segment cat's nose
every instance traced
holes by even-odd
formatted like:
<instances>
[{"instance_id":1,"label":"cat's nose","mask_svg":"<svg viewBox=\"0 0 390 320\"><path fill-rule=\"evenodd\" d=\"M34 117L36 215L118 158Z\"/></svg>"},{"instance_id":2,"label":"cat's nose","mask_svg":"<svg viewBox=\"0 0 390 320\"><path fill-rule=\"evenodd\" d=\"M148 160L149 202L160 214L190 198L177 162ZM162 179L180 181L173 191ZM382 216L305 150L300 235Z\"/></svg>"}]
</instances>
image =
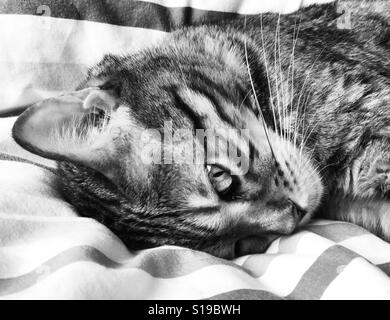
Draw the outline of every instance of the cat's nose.
<instances>
[{"instance_id":1,"label":"cat's nose","mask_svg":"<svg viewBox=\"0 0 390 320\"><path fill-rule=\"evenodd\" d=\"M300 219L298 220L302 220L305 215L307 214L307 210L303 208L295 202L294 201L290 199L289 201L291 202L292 206L293 213Z\"/></svg>"}]
</instances>

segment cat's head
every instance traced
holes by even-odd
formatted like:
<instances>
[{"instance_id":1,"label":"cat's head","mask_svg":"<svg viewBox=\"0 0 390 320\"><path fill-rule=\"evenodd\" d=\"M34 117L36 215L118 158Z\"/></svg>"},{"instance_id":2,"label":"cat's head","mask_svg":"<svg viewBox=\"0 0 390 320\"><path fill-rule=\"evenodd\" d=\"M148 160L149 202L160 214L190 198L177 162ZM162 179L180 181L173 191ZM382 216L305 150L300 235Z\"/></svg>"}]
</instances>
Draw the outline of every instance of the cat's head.
<instances>
[{"instance_id":1,"label":"cat's head","mask_svg":"<svg viewBox=\"0 0 390 320\"><path fill-rule=\"evenodd\" d=\"M217 256L228 257L263 251L276 236L289 233L309 220L319 203L323 192L320 177L303 148L294 144L294 136L277 134L270 126L265 126L258 111L245 65L234 48L224 47L210 39L196 45L177 42L173 45L165 45L126 57L107 56L96 66L91 69L84 83L76 91L32 105L17 121L13 130L14 139L26 149L41 156L58 161L58 186L64 197L83 215L93 217L105 224L124 241L130 249L141 249L165 244L180 245L209 252Z\"/></svg>"}]
</instances>

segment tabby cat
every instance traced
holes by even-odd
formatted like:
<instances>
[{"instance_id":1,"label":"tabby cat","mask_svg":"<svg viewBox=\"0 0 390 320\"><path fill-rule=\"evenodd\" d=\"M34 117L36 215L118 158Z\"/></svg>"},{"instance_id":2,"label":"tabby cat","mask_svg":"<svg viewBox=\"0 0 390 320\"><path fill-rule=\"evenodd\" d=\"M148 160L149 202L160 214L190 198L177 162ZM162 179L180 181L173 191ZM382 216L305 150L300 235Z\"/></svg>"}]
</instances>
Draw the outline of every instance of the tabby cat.
<instances>
[{"instance_id":1,"label":"tabby cat","mask_svg":"<svg viewBox=\"0 0 390 320\"><path fill-rule=\"evenodd\" d=\"M34 104L20 116L13 129L13 137L24 148L38 155L58 161L56 184L61 194L82 216L93 217L107 226L122 239L129 249L135 250L164 245L178 245L204 251L225 258L264 251L273 239L281 235L290 234L308 222L313 215L350 221L365 227L386 239L390 239L390 128L390 86L389 23L385 18L372 16L366 26L351 30L339 30L336 25L337 14L334 5L309 7L288 15L270 14L216 22L210 21L176 30L155 46L128 56L108 55L90 70L86 78L76 91ZM200 161L181 161L183 152L198 154ZM212 132L217 139L207 135L201 139L196 132ZM230 153L230 149L237 151L234 158ZM192 138L180 132L193 133Z\"/></svg>"}]
</instances>

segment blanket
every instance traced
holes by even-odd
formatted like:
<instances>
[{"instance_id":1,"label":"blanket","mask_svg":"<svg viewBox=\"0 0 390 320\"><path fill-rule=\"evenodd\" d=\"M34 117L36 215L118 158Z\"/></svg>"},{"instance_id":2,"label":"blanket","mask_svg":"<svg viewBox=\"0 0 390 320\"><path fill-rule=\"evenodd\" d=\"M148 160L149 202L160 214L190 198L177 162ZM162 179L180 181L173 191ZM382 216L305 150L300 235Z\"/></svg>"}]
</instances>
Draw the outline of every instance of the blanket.
<instances>
[{"instance_id":1,"label":"blanket","mask_svg":"<svg viewBox=\"0 0 390 320\"><path fill-rule=\"evenodd\" d=\"M308 226L292 235L276 239L264 254L249 255L230 261L217 258L204 253L184 248L169 246L130 252L111 231L92 219L79 217L72 207L59 197L52 184L54 163L31 154L19 147L12 139L10 133L17 113L27 105L75 87L90 65L96 62L106 53L122 53L133 52L161 40L173 25L184 25L206 16L227 17L239 14L255 14L267 11L290 12L315 1L274 1L242 0L216 1L164 0L142 1L115 0L83 1L23 1L9 0L0 2L0 102L0 194L0 299L390 299L390 245L357 225L327 220L314 220Z\"/></svg>"}]
</instances>

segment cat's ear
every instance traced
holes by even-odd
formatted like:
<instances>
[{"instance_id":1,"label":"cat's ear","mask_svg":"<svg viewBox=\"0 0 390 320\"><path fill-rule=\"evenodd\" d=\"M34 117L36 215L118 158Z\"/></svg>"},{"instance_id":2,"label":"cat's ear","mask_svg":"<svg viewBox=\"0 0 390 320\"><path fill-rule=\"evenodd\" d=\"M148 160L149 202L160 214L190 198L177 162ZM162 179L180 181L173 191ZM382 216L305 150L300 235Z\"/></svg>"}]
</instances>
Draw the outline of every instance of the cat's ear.
<instances>
[{"instance_id":1,"label":"cat's ear","mask_svg":"<svg viewBox=\"0 0 390 320\"><path fill-rule=\"evenodd\" d=\"M16 142L29 151L43 157L55 160L65 160L79 162L94 168L99 167L99 163L105 162L103 158L107 157L105 145L110 143L110 138L107 132L108 115L118 106L117 98L107 91L94 87L64 94L58 97L45 100L30 106L17 120L13 128L12 135Z\"/></svg>"}]
</instances>

